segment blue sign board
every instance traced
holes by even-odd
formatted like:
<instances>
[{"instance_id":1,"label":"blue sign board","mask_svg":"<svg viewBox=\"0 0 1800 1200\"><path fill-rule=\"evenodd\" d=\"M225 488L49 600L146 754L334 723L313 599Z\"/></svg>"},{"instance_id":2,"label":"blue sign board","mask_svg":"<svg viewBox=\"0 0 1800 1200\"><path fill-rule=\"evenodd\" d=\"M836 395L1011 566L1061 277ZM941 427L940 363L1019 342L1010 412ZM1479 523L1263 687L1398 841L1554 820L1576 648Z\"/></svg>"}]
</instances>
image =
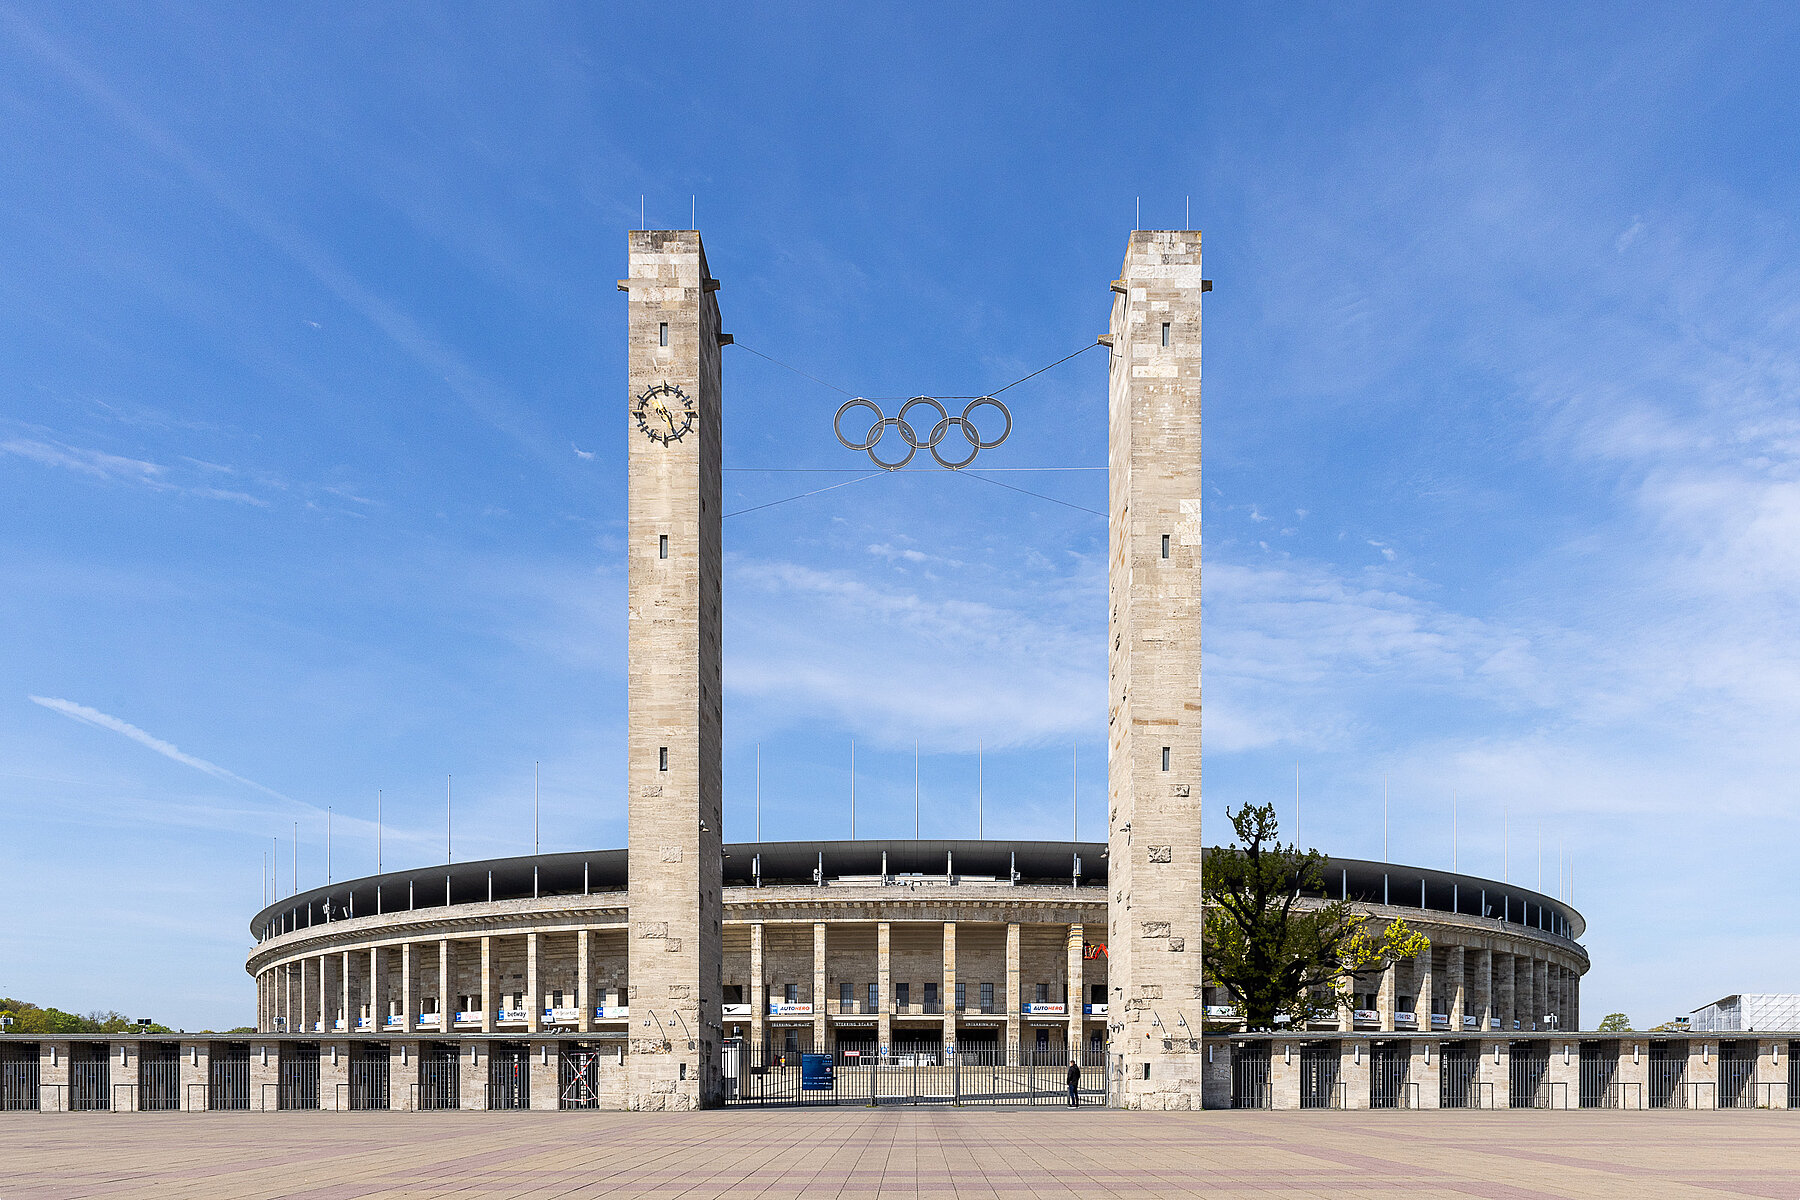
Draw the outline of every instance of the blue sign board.
<instances>
[{"instance_id":1,"label":"blue sign board","mask_svg":"<svg viewBox=\"0 0 1800 1200\"><path fill-rule=\"evenodd\" d=\"M803 1090L834 1090L834 1070L832 1056L824 1053L802 1053L801 1058L801 1085Z\"/></svg>"}]
</instances>

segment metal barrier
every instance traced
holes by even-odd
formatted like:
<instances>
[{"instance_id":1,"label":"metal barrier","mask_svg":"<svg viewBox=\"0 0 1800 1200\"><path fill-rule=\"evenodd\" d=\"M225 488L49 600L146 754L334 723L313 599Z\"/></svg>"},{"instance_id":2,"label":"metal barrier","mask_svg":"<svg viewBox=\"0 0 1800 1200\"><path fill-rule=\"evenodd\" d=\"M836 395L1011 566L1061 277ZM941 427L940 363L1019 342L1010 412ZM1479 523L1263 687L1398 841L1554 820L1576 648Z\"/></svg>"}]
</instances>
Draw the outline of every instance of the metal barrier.
<instances>
[{"instance_id":1,"label":"metal barrier","mask_svg":"<svg viewBox=\"0 0 1800 1200\"><path fill-rule=\"evenodd\" d=\"M248 1043L229 1043L222 1049L215 1048L209 1055L207 1106L210 1111L250 1111L250 1057Z\"/></svg>"},{"instance_id":2,"label":"metal barrier","mask_svg":"<svg viewBox=\"0 0 1800 1200\"><path fill-rule=\"evenodd\" d=\"M1717 1066L1716 1108L1745 1108L1754 1106L1755 1092L1753 1085L1756 1068L1756 1043L1739 1041L1720 1043Z\"/></svg>"},{"instance_id":3,"label":"metal barrier","mask_svg":"<svg viewBox=\"0 0 1800 1200\"><path fill-rule=\"evenodd\" d=\"M1410 1085L1416 1094L1416 1086L1409 1082L1410 1048L1407 1043L1391 1044L1378 1043L1370 1046L1369 1075L1370 1084L1369 1103L1370 1109L1389 1109L1406 1107L1406 1092ZM1416 1101L1411 1107L1417 1107Z\"/></svg>"},{"instance_id":4,"label":"metal barrier","mask_svg":"<svg viewBox=\"0 0 1800 1200\"><path fill-rule=\"evenodd\" d=\"M0 1111L36 1111L40 1101L40 1068L37 1047L34 1043L19 1047L5 1046L0 1049L7 1056L0 1059Z\"/></svg>"},{"instance_id":5,"label":"metal barrier","mask_svg":"<svg viewBox=\"0 0 1800 1200\"><path fill-rule=\"evenodd\" d=\"M1716 1086L1713 1081L1691 1081L1680 1083L1676 1093L1680 1101L1670 1107L1700 1109L1717 1109ZM1702 1104L1702 1096L1708 1102Z\"/></svg>"},{"instance_id":6,"label":"metal barrier","mask_svg":"<svg viewBox=\"0 0 1800 1200\"><path fill-rule=\"evenodd\" d=\"M139 1085L135 1083L113 1083L111 1087L111 1110L115 1112L133 1112L138 1111ZM128 1093L126 1102L122 1107L119 1100L119 1093L121 1089L126 1089Z\"/></svg>"},{"instance_id":7,"label":"metal barrier","mask_svg":"<svg viewBox=\"0 0 1800 1200\"><path fill-rule=\"evenodd\" d=\"M178 1043L141 1043L138 1070L138 1102L141 1111L178 1111L180 1104L180 1059Z\"/></svg>"},{"instance_id":8,"label":"metal barrier","mask_svg":"<svg viewBox=\"0 0 1800 1200\"><path fill-rule=\"evenodd\" d=\"M1233 1056L1232 1069L1232 1107L1242 1109L1267 1109L1272 1107L1271 1064L1271 1044L1264 1042L1240 1044Z\"/></svg>"},{"instance_id":9,"label":"metal barrier","mask_svg":"<svg viewBox=\"0 0 1800 1200\"><path fill-rule=\"evenodd\" d=\"M1773 1102L1774 1090L1780 1089L1782 1096L1782 1109L1790 1108L1790 1093L1788 1081L1759 1081L1754 1084L1758 1101L1756 1108L1772 1109L1776 1107Z\"/></svg>"},{"instance_id":10,"label":"metal barrier","mask_svg":"<svg viewBox=\"0 0 1800 1200\"><path fill-rule=\"evenodd\" d=\"M73 1045L70 1050L68 1103L70 1111L104 1111L110 1108L110 1059L106 1047L101 1046L98 1058L78 1059Z\"/></svg>"},{"instance_id":11,"label":"metal barrier","mask_svg":"<svg viewBox=\"0 0 1800 1200\"><path fill-rule=\"evenodd\" d=\"M350 1111L387 1111L391 1106L390 1061L385 1043L377 1047L359 1045L353 1049L349 1069L349 1082L343 1086L348 1088L348 1102Z\"/></svg>"},{"instance_id":12,"label":"metal barrier","mask_svg":"<svg viewBox=\"0 0 1800 1200\"><path fill-rule=\"evenodd\" d=\"M191 1082L186 1085L183 1112L207 1111L210 1109L208 1094L210 1087L207 1083ZM195 1108L194 1095L197 1088L201 1095L199 1107Z\"/></svg>"},{"instance_id":13,"label":"metal barrier","mask_svg":"<svg viewBox=\"0 0 1800 1200\"><path fill-rule=\"evenodd\" d=\"M1683 1090L1686 1061L1685 1047L1678 1053L1671 1053L1665 1044L1652 1043L1647 1070L1646 1096L1648 1107L1653 1109L1677 1107L1685 1107Z\"/></svg>"},{"instance_id":14,"label":"metal barrier","mask_svg":"<svg viewBox=\"0 0 1800 1200\"><path fill-rule=\"evenodd\" d=\"M1608 1084L1607 1102L1602 1107L1618 1109L1628 1109L1643 1110L1645 1106L1644 1089L1642 1083L1635 1081L1615 1081Z\"/></svg>"},{"instance_id":15,"label":"metal barrier","mask_svg":"<svg viewBox=\"0 0 1800 1200\"><path fill-rule=\"evenodd\" d=\"M453 1044L432 1043L421 1049L419 1062L420 1076L418 1084L414 1086L419 1111L442 1111L460 1109L460 1069L457 1050Z\"/></svg>"},{"instance_id":16,"label":"metal barrier","mask_svg":"<svg viewBox=\"0 0 1800 1200\"><path fill-rule=\"evenodd\" d=\"M1439 1107L1465 1109L1479 1106L1479 1086L1487 1086L1490 1108L1492 1104L1492 1084L1480 1080L1481 1061L1479 1050L1465 1043L1446 1043L1440 1052L1439 1073Z\"/></svg>"},{"instance_id":17,"label":"metal barrier","mask_svg":"<svg viewBox=\"0 0 1800 1200\"><path fill-rule=\"evenodd\" d=\"M1342 1056L1338 1046L1332 1043L1318 1045L1309 1043L1301 1047L1300 1105L1301 1109L1326 1109L1347 1107L1347 1084L1340 1080ZM1340 1101L1340 1092L1345 1094Z\"/></svg>"},{"instance_id":18,"label":"metal barrier","mask_svg":"<svg viewBox=\"0 0 1800 1200\"><path fill-rule=\"evenodd\" d=\"M721 1056L727 1106L764 1105L884 1105L911 1104L1041 1106L1070 1104L1069 1056L1061 1051L979 1049L940 1055L935 1049L880 1056L852 1049L833 1052L746 1047L727 1043ZM1079 1106L1105 1105L1108 1094L1108 1070L1104 1050L1086 1050L1074 1055L1079 1072L1074 1101Z\"/></svg>"},{"instance_id":19,"label":"metal barrier","mask_svg":"<svg viewBox=\"0 0 1800 1200\"><path fill-rule=\"evenodd\" d=\"M38 1091L36 1110L42 1112L48 1111L59 1112L67 1111L66 1100L66 1084L41 1084L37 1085ZM56 1098L53 1106L46 1108L43 1102L43 1095L44 1091L48 1091Z\"/></svg>"}]
</instances>

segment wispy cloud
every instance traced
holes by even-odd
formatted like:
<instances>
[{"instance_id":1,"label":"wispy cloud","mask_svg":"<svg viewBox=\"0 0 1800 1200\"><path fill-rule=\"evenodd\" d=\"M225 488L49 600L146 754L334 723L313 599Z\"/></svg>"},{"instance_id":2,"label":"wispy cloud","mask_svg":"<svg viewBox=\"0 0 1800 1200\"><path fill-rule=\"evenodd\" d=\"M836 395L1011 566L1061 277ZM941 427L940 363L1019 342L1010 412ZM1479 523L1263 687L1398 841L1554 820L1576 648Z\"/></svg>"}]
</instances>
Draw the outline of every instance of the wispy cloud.
<instances>
[{"instance_id":1,"label":"wispy cloud","mask_svg":"<svg viewBox=\"0 0 1800 1200\"><path fill-rule=\"evenodd\" d=\"M277 799L292 803L291 799L281 793L206 760L182 751L177 746L119 718L69 700L32 695L27 698L33 703L82 723L117 733L165 757L219 779L249 787Z\"/></svg>"},{"instance_id":2,"label":"wispy cloud","mask_svg":"<svg viewBox=\"0 0 1800 1200\"><path fill-rule=\"evenodd\" d=\"M164 465L87 448L27 438L12 438L0 443L0 452L29 460L44 466L76 472L93 478L142 486L151 490L266 507L267 501L245 492L208 486L194 486L176 482ZM209 470L228 470L211 464L199 464Z\"/></svg>"}]
</instances>

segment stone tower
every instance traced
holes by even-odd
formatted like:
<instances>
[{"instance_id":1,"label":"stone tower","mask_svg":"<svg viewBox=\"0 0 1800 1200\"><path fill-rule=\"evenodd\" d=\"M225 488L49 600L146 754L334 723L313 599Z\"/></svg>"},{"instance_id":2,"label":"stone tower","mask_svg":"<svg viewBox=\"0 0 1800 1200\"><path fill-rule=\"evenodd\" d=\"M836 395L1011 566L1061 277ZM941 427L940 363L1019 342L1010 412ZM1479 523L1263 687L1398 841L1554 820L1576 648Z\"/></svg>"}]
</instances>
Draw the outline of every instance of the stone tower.
<instances>
[{"instance_id":1,"label":"stone tower","mask_svg":"<svg viewBox=\"0 0 1800 1200\"><path fill-rule=\"evenodd\" d=\"M628 721L629 1007L628 1106L633 1109L689 1109L715 1104L719 1095L721 1012L721 388L719 312L701 240L696 231L634 231L629 235L628 322L629 352L628 463Z\"/></svg>"},{"instance_id":2,"label":"stone tower","mask_svg":"<svg viewBox=\"0 0 1800 1200\"><path fill-rule=\"evenodd\" d=\"M1201 743L1201 300L1201 237L1197 231L1134 231L1113 293L1109 395L1109 965L1113 1096L1122 1108L1200 1109L1202 1068Z\"/></svg>"}]
</instances>

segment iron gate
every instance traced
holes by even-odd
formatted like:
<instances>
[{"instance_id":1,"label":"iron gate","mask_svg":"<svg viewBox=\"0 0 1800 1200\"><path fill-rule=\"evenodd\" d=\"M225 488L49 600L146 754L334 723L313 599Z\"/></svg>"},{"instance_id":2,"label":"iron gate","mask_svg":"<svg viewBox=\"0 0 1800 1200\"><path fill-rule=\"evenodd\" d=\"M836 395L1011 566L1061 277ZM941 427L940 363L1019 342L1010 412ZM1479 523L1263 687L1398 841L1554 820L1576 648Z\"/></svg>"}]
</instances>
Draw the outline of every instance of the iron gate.
<instances>
[{"instance_id":1,"label":"iron gate","mask_svg":"<svg viewBox=\"0 0 1800 1200\"><path fill-rule=\"evenodd\" d=\"M104 1043L73 1043L70 1047L69 1078L69 1110L74 1111L102 1111L110 1109L110 1065L109 1046Z\"/></svg>"},{"instance_id":2,"label":"iron gate","mask_svg":"<svg viewBox=\"0 0 1800 1200\"><path fill-rule=\"evenodd\" d=\"M492 1111L511 1111L528 1109L530 1105L529 1088L530 1079L528 1047L514 1043L495 1043L490 1051L488 1061L488 1085L487 1108Z\"/></svg>"},{"instance_id":3,"label":"iron gate","mask_svg":"<svg viewBox=\"0 0 1800 1200\"><path fill-rule=\"evenodd\" d=\"M1549 1044L1541 1042L1515 1042L1509 1047L1509 1106L1513 1108L1543 1108L1553 1106L1547 1082L1549 1059Z\"/></svg>"},{"instance_id":4,"label":"iron gate","mask_svg":"<svg viewBox=\"0 0 1800 1200\"><path fill-rule=\"evenodd\" d=\"M1647 1078L1648 1108L1679 1108L1687 1106L1687 1089L1683 1086L1687 1056L1687 1049L1685 1043L1662 1040L1650 1042Z\"/></svg>"},{"instance_id":5,"label":"iron gate","mask_svg":"<svg viewBox=\"0 0 1800 1200\"><path fill-rule=\"evenodd\" d=\"M317 1043L289 1043L280 1046L278 1063L279 1079L277 1105L280 1110L315 1110L320 1107L319 1086L320 1064L320 1049Z\"/></svg>"},{"instance_id":6,"label":"iron gate","mask_svg":"<svg viewBox=\"0 0 1800 1200\"><path fill-rule=\"evenodd\" d=\"M559 1107L563 1109L594 1109L600 1107L600 1072L602 1055L606 1053L592 1044L566 1044L560 1047L559 1072Z\"/></svg>"},{"instance_id":7,"label":"iron gate","mask_svg":"<svg viewBox=\"0 0 1800 1200\"><path fill-rule=\"evenodd\" d=\"M1370 1047L1370 1092L1369 1101L1371 1109L1417 1108L1409 1078L1410 1056L1410 1043L1403 1041L1390 1042L1373 1042Z\"/></svg>"},{"instance_id":8,"label":"iron gate","mask_svg":"<svg viewBox=\"0 0 1800 1200\"><path fill-rule=\"evenodd\" d=\"M15 1111L38 1110L40 1106L39 1046L35 1043L0 1043L0 1111Z\"/></svg>"},{"instance_id":9,"label":"iron gate","mask_svg":"<svg viewBox=\"0 0 1800 1200\"><path fill-rule=\"evenodd\" d=\"M1795 1052L1800 1049L1800 1042L1790 1042L1786 1048L1787 1058L1787 1101L1790 1108L1800 1108L1800 1064L1796 1063Z\"/></svg>"},{"instance_id":10,"label":"iron gate","mask_svg":"<svg viewBox=\"0 0 1800 1200\"><path fill-rule=\"evenodd\" d=\"M1754 1107L1756 1103L1756 1090L1753 1084L1755 1073L1757 1043L1752 1040L1722 1041L1719 1045L1717 1104L1718 1108L1739 1108Z\"/></svg>"},{"instance_id":11,"label":"iron gate","mask_svg":"<svg viewBox=\"0 0 1800 1200\"><path fill-rule=\"evenodd\" d=\"M1580 1043L1579 1086L1578 1106L1585 1109L1621 1107L1620 1089L1614 1085L1619 1063L1619 1043L1608 1041L1588 1041Z\"/></svg>"},{"instance_id":12,"label":"iron gate","mask_svg":"<svg viewBox=\"0 0 1800 1200\"><path fill-rule=\"evenodd\" d=\"M1481 1108L1480 1077L1480 1048L1478 1043L1464 1042L1446 1042L1441 1046L1439 1067L1440 1089L1439 1104L1441 1108Z\"/></svg>"},{"instance_id":13,"label":"iron gate","mask_svg":"<svg viewBox=\"0 0 1800 1200\"><path fill-rule=\"evenodd\" d=\"M250 1107L249 1084L250 1050L248 1043L232 1042L213 1045L209 1057L209 1071L207 1095L207 1108L214 1111L248 1111Z\"/></svg>"},{"instance_id":14,"label":"iron gate","mask_svg":"<svg viewBox=\"0 0 1800 1200\"><path fill-rule=\"evenodd\" d=\"M937 1044L893 1048L885 1055L865 1048L866 1043L846 1042L829 1051L755 1046L728 1040L722 1050L721 1064L727 1105L882 1105L907 1104L994 1105L1067 1105L1070 1057L1064 1050L1000 1049L989 1045L940 1051ZM1074 1062L1079 1071L1076 1094L1082 1105L1104 1106L1108 1095L1107 1051L1103 1047L1076 1052Z\"/></svg>"},{"instance_id":15,"label":"iron gate","mask_svg":"<svg viewBox=\"0 0 1800 1200\"><path fill-rule=\"evenodd\" d=\"M1300 1107L1322 1109L1345 1107L1340 1078L1342 1057L1340 1047L1334 1042L1317 1042L1304 1044L1301 1049L1301 1082Z\"/></svg>"},{"instance_id":16,"label":"iron gate","mask_svg":"<svg viewBox=\"0 0 1800 1200\"><path fill-rule=\"evenodd\" d=\"M460 1066L458 1058L458 1047L452 1043L426 1043L421 1047L419 1061L419 1108L426 1110L456 1109L460 1107Z\"/></svg>"},{"instance_id":17,"label":"iron gate","mask_svg":"<svg viewBox=\"0 0 1800 1200\"><path fill-rule=\"evenodd\" d=\"M1272 1107L1271 1070L1272 1044L1266 1041L1239 1044L1233 1056L1233 1078L1232 1107L1237 1108L1266 1109Z\"/></svg>"},{"instance_id":18,"label":"iron gate","mask_svg":"<svg viewBox=\"0 0 1800 1200\"><path fill-rule=\"evenodd\" d=\"M349 1068L349 1108L353 1111L384 1111L390 1109L390 1050L387 1042L353 1043Z\"/></svg>"},{"instance_id":19,"label":"iron gate","mask_svg":"<svg viewBox=\"0 0 1800 1200\"><path fill-rule=\"evenodd\" d=\"M180 1045L173 1042L149 1042L140 1044L138 1071L139 1108L143 1111L177 1111L180 1106Z\"/></svg>"}]
</instances>

